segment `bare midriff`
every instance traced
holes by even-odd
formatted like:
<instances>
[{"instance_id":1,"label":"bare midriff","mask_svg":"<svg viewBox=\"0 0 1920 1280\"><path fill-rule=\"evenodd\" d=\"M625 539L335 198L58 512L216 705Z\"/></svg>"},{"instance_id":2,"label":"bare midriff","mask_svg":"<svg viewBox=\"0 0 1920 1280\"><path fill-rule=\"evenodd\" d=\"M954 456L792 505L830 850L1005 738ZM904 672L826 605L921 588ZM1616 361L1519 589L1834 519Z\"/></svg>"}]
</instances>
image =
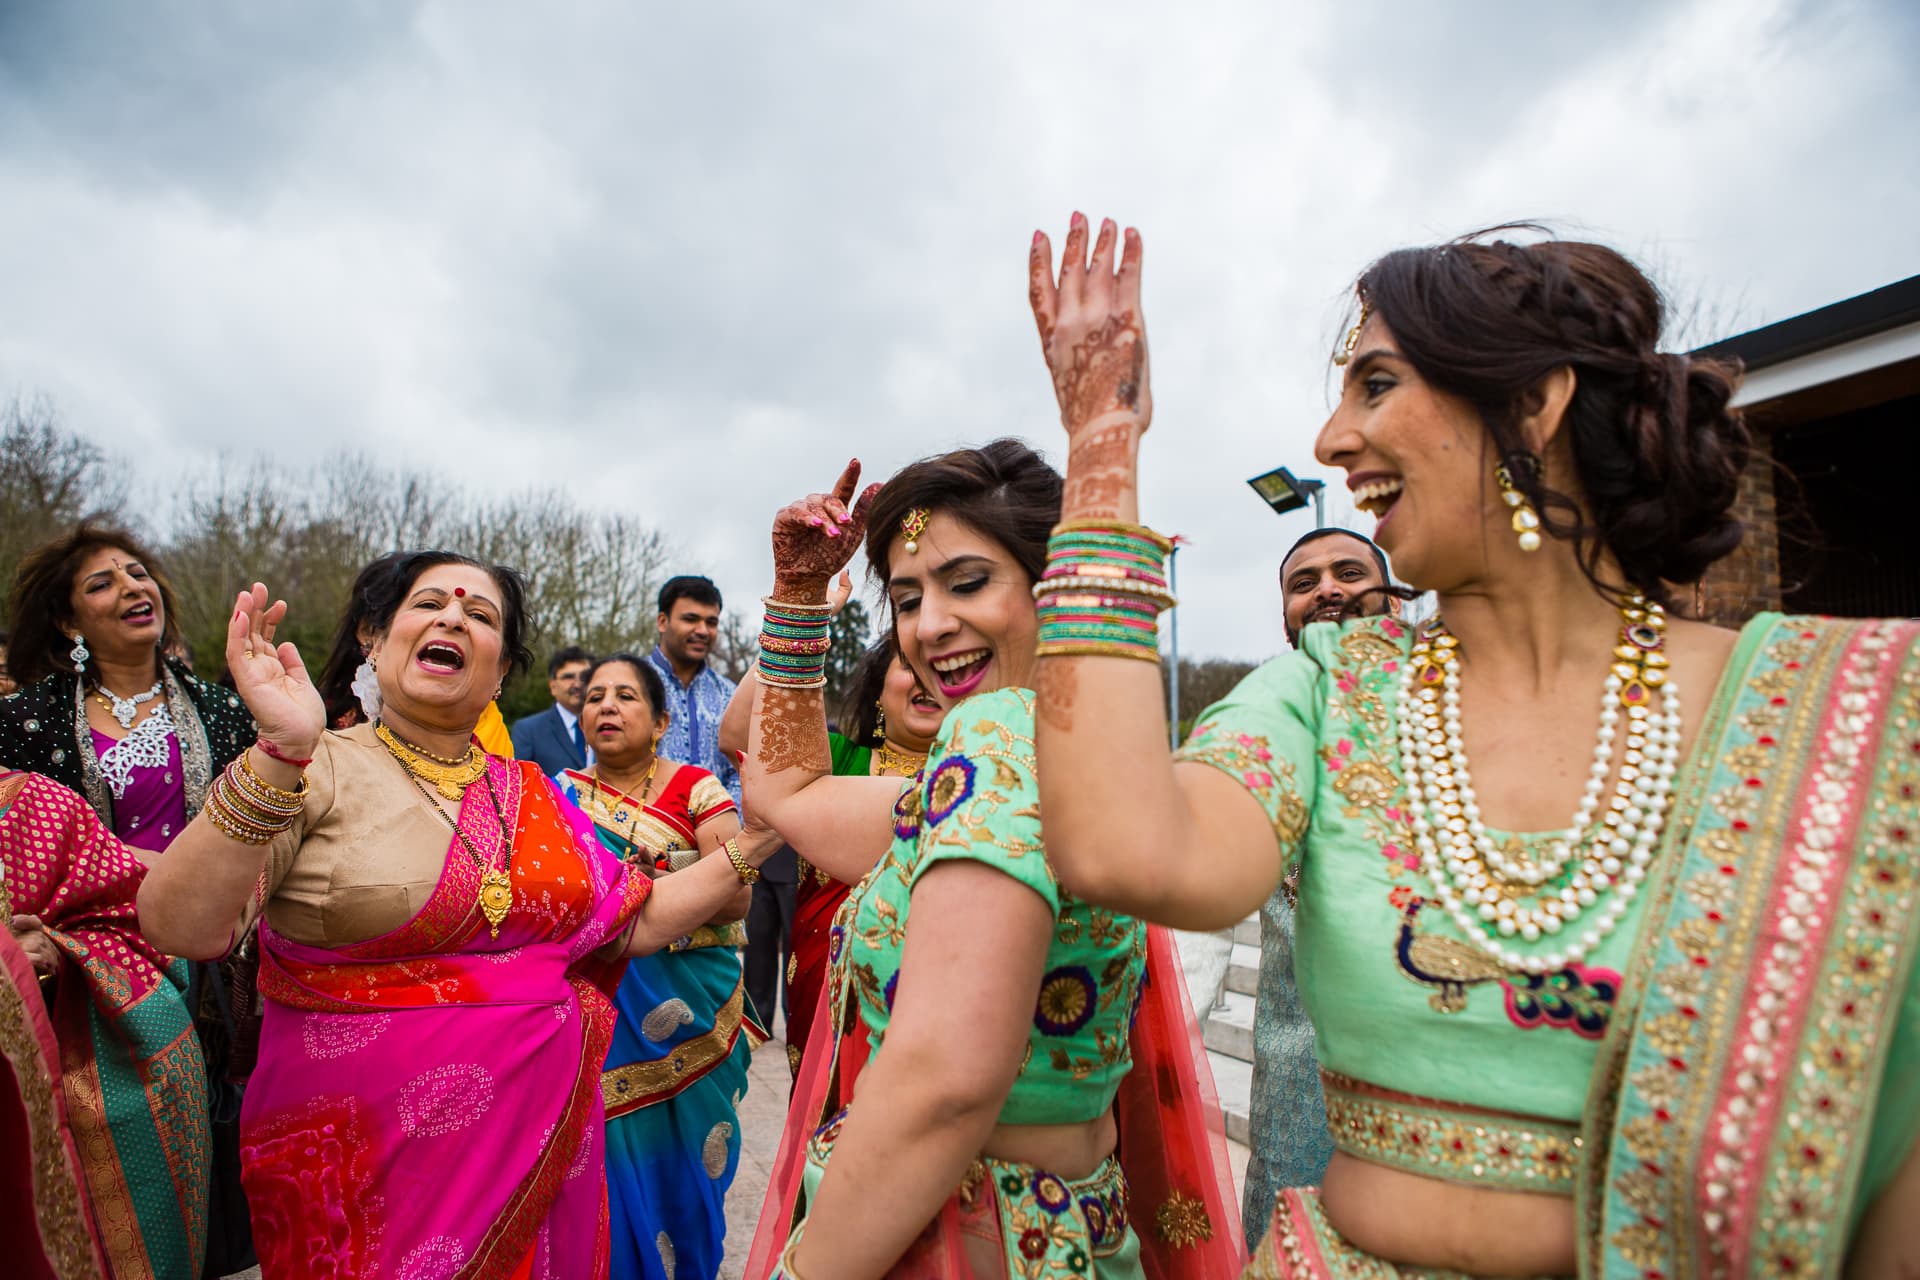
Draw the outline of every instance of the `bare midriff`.
<instances>
[{"instance_id":1,"label":"bare midriff","mask_svg":"<svg viewBox=\"0 0 1920 1280\"><path fill-rule=\"evenodd\" d=\"M1111 1110L1094 1120L1075 1124L1029 1125L997 1124L982 1147L982 1156L1027 1165L1069 1181L1091 1176L1117 1147L1117 1128Z\"/></svg>"},{"instance_id":2,"label":"bare midriff","mask_svg":"<svg viewBox=\"0 0 1920 1280\"><path fill-rule=\"evenodd\" d=\"M1383 1166L1335 1151L1322 1184L1322 1204L1330 1224L1353 1246L1394 1264L1455 1270L1486 1277L1572 1276L1576 1270L1575 1212L1572 1196L1467 1186Z\"/></svg>"}]
</instances>

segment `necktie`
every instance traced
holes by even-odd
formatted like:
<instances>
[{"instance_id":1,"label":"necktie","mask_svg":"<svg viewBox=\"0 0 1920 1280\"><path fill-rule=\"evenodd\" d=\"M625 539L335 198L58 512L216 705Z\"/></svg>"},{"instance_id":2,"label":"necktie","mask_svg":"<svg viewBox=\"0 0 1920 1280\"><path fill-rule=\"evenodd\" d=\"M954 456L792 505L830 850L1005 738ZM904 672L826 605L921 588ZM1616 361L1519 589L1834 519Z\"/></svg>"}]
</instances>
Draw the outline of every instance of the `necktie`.
<instances>
[{"instance_id":1,"label":"necktie","mask_svg":"<svg viewBox=\"0 0 1920 1280\"><path fill-rule=\"evenodd\" d=\"M571 740L576 750L584 760L586 752L586 746L583 732L579 721L576 718L571 727Z\"/></svg>"}]
</instances>

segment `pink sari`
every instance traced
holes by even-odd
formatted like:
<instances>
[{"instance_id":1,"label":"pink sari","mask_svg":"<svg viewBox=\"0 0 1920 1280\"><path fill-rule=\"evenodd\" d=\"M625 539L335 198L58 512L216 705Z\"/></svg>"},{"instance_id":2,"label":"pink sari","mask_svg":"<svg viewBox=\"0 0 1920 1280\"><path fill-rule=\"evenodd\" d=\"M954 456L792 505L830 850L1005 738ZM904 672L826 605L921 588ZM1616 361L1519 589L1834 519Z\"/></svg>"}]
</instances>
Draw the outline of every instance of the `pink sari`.
<instances>
[{"instance_id":1,"label":"pink sari","mask_svg":"<svg viewBox=\"0 0 1920 1280\"><path fill-rule=\"evenodd\" d=\"M332 950L292 942L262 923L260 987L266 1001L258 1068L249 1083L242 1120L243 1178L265 1277L391 1277L402 1280L526 1277L576 1280L607 1275L609 1245L600 1074L615 1019L610 996L625 965L593 954L619 935L652 888L644 872L614 859L533 764L489 759L492 778L513 834L513 907L494 940L478 908L479 870L460 841L451 843L440 882L419 915L386 936ZM502 833L486 802L463 804L460 827L482 856L496 863Z\"/></svg>"}]
</instances>

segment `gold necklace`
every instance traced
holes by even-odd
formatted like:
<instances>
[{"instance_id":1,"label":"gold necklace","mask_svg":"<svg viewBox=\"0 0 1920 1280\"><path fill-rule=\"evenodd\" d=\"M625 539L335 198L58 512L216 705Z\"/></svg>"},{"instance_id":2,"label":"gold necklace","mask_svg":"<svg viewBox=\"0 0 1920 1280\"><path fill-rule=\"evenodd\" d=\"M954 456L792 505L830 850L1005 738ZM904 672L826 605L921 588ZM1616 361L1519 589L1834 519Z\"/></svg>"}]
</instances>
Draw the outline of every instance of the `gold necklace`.
<instances>
[{"instance_id":1,"label":"gold necklace","mask_svg":"<svg viewBox=\"0 0 1920 1280\"><path fill-rule=\"evenodd\" d=\"M510 872L512 856L512 844L503 811L490 777L483 773L487 791L501 832L505 861L497 869L483 857L467 836L439 804L434 802L419 777L410 775L411 781L468 852L481 874L481 881L478 893L478 904L489 925L491 938L497 940L500 927L509 913L512 899Z\"/></svg>"},{"instance_id":2,"label":"gold necklace","mask_svg":"<svg viewBox=\"0 0 1920 1280\"><path fill-rule=\"evenodd\" d=\"M925 753L914 753L895 748L890 741L883 738L881 745L873 752L873 772L877 774L911 777L923 768L927 758Z\"/></svg>"},{"instance_id":3,"label":"gold necklace","mask_svg":"<svg viewBox=\"0 0 1920 1280\"><path fill-rule=\"evenodd\" d=\"M414 777L432 783L444 798L458 801L467 787L486 774L486 755L476 744L469 744L465 760L452 760L427 753L398 737L381 721L375 720L375 731L377 736L401 765Z\"/></svg>"},{"instance_id":4,"label":"gold necklace","mask_svg":"<svg viewBox=\"0 0 1920 1280\"><path fill-rule=\"evenodd\" d=\"M641 847L635 837L639 818L644 814L646 798L659 764L659 757L656 752L639 788L638 799L601 779L597 763L590 774L596 785L592 794L595 811L606 814L610 822L626 821L627 825L625 838L630 852L637 855ZM633 802L635 812L629 815L624 809L618 809L601 794L602 788L616 792L623 802ZM614 834L620 835L616 827Z\"/></svg>"}]
</instances>

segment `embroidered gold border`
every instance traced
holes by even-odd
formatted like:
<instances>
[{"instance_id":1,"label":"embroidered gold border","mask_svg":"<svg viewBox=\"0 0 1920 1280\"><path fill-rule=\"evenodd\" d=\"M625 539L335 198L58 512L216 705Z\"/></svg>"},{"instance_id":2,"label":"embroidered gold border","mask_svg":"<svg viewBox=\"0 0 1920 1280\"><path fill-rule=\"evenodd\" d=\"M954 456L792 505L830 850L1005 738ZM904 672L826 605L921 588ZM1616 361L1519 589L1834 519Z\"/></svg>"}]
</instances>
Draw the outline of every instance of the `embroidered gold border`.
<instances>
[{"instance_id":1,"label":"embroidered gold border","mask_svg":"<svg viewBox=\"0 0 1920 1280\"><path fill-rule=\"evenodd\" d=\"M635 1063L602 1072L601 1087L608 1120L658 1101L679 1091L713 1069L730 1054L741 1028L744 1010L744 985L736 985L732 995L716 1014L714 1026L709 1032L674 1046L666 1058Z\"/></svg>"},{"instance_id":2,"label":"embroidered gold border","mask_svg":"<svg viewBox=\"0 0 1920 1280\"><path fill-rule=\"evenodd\" d=\"M1352 1156L1405 1171L1452 1182L1509 1190L1568 1195L1573 1192L1575 1166L1583 1143L1578 1124L1492 1111L1461 1104L1398 1093L1328 1071L1321 1072L1330 1130L1335 1147Z\"/></svg>"},{"instance_id":3,"label":"embroidered gold border","mask_svg":"<svg viewBox=\"0 0 1920 1280\"><path fill-rule=\"evenodd\" d=\"M33 1169L33 1189L39 1238L49 1246L55 1274L62 1280L92 1280L102 1274L88 1229L77 1173L66 1158L66 1147L59 1132L54 1080L36 1040L25 1003L27 998L7 976L0 974L0 1053L5 1055L17 1080L30 1138Z\"/></svg>"}]
</instances>

